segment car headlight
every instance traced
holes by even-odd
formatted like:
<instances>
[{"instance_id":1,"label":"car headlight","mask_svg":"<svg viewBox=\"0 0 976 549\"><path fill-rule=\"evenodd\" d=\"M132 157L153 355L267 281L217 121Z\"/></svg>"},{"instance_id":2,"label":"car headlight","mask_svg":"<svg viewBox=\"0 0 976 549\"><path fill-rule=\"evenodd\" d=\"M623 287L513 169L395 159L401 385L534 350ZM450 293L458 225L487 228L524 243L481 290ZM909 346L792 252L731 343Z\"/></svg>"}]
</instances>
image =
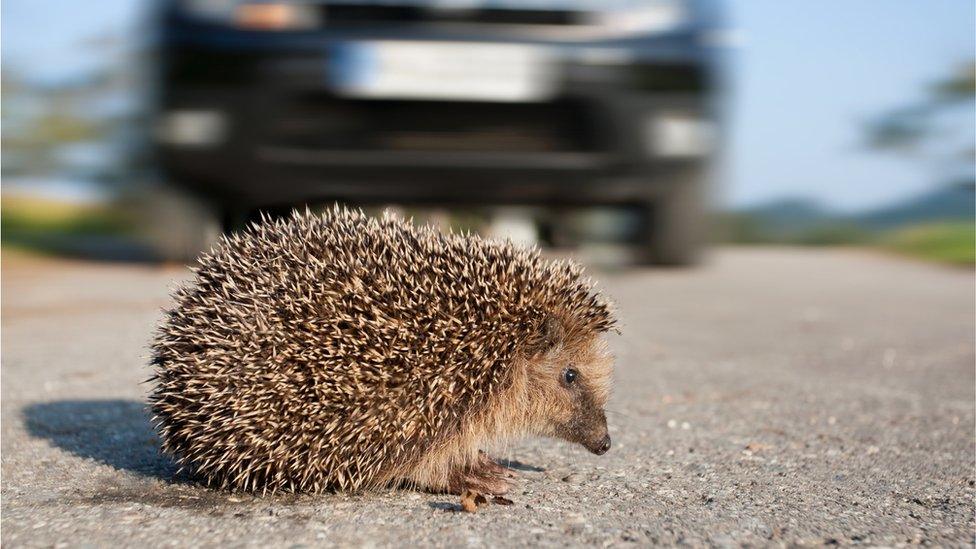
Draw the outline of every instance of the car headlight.
<instances>
[{"instance_id":1,"label":"car headlight","mask_svg":"<svg viewBox=\"0 0 976 549\"><path fill-rule=\"evenodd\" d=\"M685 0L641 0L623 2L608 8L599 14L600 23L614 34L625 35L643 33L649 33L669 31L679 27L686 23L689 18L689 7Z\"/></svg>"},{"instance_id":2,"label":"car headlight","mask_svg":"<svg viewBox=\"0 0 976 549\"><path fill-rule=\"evenodd\" d=\"M175 147L202 148L217 146L224 142L227 134L227 121L224 113L216 110L204 109L181 109L162 113L155 125L155 136L158 142Z\"/></svg>"},{"instance_id":3,"label":"car headlight","mask_svg":"<svg viewBox=\"0 0 976 549\"><path fill-rule=\"evenodd\" d=\"M185 13L193 17L213 23L222 24L248 30L268 31L283 30L297 30L313 28L319 24L318 12L315 5L300 1L207 0L182 0L181 7Z\"/></svg>"},{"instance_id":4,"label":"car headlight","mask_svg":"<svg viewBox=\"0 0 976 549\"><path fill-rule=\"evenodd\" d=\"M703 156L714 150L717 136L714 124L698 115L690 113L674 112L651 113L645 120L644 139L648 152L655 156L670 158L689 158Z\"/></svg>"}]
</instances>

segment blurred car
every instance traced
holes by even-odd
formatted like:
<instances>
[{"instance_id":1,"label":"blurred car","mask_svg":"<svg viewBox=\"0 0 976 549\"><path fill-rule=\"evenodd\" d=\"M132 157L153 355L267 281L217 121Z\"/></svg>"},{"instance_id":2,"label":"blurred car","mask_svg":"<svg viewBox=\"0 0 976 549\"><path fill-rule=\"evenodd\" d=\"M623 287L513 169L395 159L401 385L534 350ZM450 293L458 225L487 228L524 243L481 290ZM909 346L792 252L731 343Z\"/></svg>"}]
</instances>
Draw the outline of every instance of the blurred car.
<instances>
[{"instance_id":1,"label":"blurred car","mask_svg":"<svg viewBox=\"0 0 976 549\"><path fill-rule=\"evenodd\" d=\"M717 112L714 96L717 61L705 34L715 25L716 7L710 2L673 0L614 1L360 0L285 0L266 2L227 0L165 0L158 15L159 56L155 79L154 151L165 178L207 199L229 227L255 209L337 200L357 204L531 204L555 207L609 205L637 209L643 219L638 238L643 261L678 264L693 262L705 238L704 200L715 147Z\"/></svg>"}]
</instances>

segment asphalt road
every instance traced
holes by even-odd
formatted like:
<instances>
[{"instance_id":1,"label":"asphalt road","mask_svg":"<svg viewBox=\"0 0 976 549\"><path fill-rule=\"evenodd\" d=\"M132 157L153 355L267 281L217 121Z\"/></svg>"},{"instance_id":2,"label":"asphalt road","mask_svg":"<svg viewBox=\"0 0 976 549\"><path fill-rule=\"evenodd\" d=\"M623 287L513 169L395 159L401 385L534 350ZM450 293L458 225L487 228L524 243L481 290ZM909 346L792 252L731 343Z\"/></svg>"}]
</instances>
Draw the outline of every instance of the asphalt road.
<instances>
[{"instance_id":1,"label":"asphalt road","mask_svg":"<svg viewBox=\"0 0 976 549\"><path fill-rule=\"evenodd\" d=\"M454 497L402 491L366 494L261 498L204 489L183 477L161 456L144 412L147 343L173 282L186 275L183 269L31 259L6 255L3 260L2 361L2 546L372 546L669 545L911 544L970 545L974 544L974 272L933 266L856 251L800 251L784 249L719 250L709 265L697 270L591 270L619 305L624 334L612 340L618 356L617 382L609 416L615 446L602 458L557 441L529 440L505 454L523 475L511 506L491 505L474 514L459 513Z\"/></svg>"}]
</instances>

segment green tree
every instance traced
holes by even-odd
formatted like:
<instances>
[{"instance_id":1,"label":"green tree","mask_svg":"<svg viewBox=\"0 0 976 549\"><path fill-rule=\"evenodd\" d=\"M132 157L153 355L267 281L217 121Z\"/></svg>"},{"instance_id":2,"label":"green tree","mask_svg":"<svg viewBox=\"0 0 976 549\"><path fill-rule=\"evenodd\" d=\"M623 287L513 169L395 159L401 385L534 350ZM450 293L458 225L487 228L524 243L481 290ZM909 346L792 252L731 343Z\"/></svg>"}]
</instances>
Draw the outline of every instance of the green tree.
<instances>
[{"instance_id":1,"label":"green tree","mask_svg":"<svg viewBox=\"0 0 976 549\"><path fill-rule=\"evenodd\" d=\"M941 164L963 164L971 176L976 149L972 132L973 109L976 104L976 61L971 61L956 67L949 75L928 85L923 100L886 111L867 123L867 144L870 148L933 160ZM946 119L965 126L955 140Z\"/></svg>"}]
</instances>

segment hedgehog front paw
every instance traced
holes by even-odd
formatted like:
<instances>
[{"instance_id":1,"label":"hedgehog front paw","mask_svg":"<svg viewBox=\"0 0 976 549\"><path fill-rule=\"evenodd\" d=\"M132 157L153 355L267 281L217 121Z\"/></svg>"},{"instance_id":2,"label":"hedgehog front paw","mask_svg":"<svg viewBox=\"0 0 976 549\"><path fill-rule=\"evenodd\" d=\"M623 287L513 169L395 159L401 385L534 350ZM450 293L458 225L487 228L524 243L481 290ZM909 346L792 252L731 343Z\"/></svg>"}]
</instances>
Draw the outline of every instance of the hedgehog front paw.
<instances>
[{"instance_id":1,"label":"hedgehog front paw","mask_svg":"<svg viewBox=\"0 0 976 549\"><path fill-rule=\"evenodd\" d=\"M513 478L512 472L485 456L475 465L456 472L450 478L447 491L452 494L460 494L467 489L473 490L484 494L501 495L510 491L514 485L509 479Z\"/></svg>"},{"instance_id":2,"label":"hedgehog front paw","mask_svg":"<svg viewBox=\"0 0 976 549\"><path fill-rule=\"evenodd\" d=\"M503 478L514 479L520 478L519 477L518 473L514 470L499 463L483 451L479 451L479 468L490 471L495 475Z\"/></svg>"},{"instance_id":3,"label":"hedgehog front paw","mask_svg":"<svg viewBox=\"0 0 976 549\"><path fill-rule=\"evenodd\" d=\"M508 480L492 472L484 471L473 471L466 474L463 478L462 483L452 489L451 492L460 493L466 489L470 489L484 494L501 495L509 492L513 487L512 483Z\"/></svg>"}]
</instances>

